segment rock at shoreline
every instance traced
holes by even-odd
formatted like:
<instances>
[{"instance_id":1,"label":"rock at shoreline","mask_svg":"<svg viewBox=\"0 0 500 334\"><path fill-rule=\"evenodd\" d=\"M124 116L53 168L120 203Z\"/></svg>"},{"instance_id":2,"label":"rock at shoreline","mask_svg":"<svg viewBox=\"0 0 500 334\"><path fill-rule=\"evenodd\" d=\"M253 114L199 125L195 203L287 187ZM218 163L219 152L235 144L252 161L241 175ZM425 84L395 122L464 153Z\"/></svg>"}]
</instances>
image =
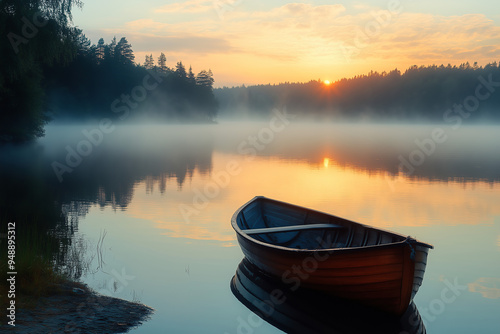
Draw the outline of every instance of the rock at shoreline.
<instances>
[{"instance_id":1,"label":"rock at shoreline","mask_svg":"<svg viewBox=\"0 0 500 334\"><path fill-rule=\"evenodd\" d=\"M82 285L74 285L68 283L57 286L57 292L51 294L38 300L34 308L18 309L16 316L16 326L14 327L4 324L0 326L0 333L41 334L59 333L78 334L105 334L124 333L148 320L154 310L145 305L116 298L100 295Z\"/></svg>"}]
</instances>

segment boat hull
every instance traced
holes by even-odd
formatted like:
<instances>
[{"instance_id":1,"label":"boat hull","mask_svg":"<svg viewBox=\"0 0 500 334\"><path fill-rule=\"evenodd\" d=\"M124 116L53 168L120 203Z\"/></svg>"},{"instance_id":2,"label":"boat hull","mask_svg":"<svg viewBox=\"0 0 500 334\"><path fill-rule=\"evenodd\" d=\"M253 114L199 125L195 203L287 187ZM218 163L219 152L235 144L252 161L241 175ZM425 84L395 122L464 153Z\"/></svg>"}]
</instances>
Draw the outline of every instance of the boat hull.
<instances>
[{"instance_id":1,"label":"boat hull","mask_svg":"<svg viewBox=\"0 0 500 334\"><path fill-rule=\"evenodd\" d=\"M322 291L337 297L353 300L386 312L399 315L405 312L422 282L430 246L422 243L397 241L393 242L353 247L331 247L335 233L329 235L321 231L317 233L315 249L299 249L280 246L248 236L241 228L236 228L238 241L245 256L250 262L262 270L277 278L283 283L289 285L292 290L303 288ZM362 225L344 220L335 221L350 228L345 234L353 235ZM283 203L260 197L246 204L251 204L255 201L269 202L273 205L283 205ZM286 209L303 210L307 209L286 204ZM238 210L233 217L234 223L238 224ZM365 232L364 239L369 239L369 232ZM347 226L353 223L360 226ZM350 236L352 244L355 237ZM319 213L310 210L314 215ZM329 217L336 217L320 213ZM295 232L285 232L290 234Z\"/></svg>"},{"instance_id":2,"label":"boat hull","mask_svg":"<svg viewBox=\"0 0 500 334\"><path fill-rule=\"evenodd\" d=\"M426 330L415 304L412 302L403 316L396 316L364 306L354 302L332 297L319 291L304 289L293 291L290 286L270 277L246 259L242 259L231 282L231 289L234 295L247 307L266 321L287 333L344 333L399 334L403 333L414 334L425 334Z\"/></svg>"}]
</instances>

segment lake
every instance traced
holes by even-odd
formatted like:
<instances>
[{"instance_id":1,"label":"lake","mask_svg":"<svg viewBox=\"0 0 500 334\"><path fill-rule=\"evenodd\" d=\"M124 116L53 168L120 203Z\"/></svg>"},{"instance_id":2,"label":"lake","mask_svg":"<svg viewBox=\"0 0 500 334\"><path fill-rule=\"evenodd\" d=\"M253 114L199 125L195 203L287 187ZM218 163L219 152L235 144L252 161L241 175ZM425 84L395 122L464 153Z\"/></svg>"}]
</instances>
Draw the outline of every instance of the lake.
<instances>
[{"instance_id":1,"label":"lake","mask_svg":"<svg viewBox=\"0 0 500 334\"><path fill-rule=\"evenodd\" d=\"M39 213L41 219L64 218L55 228L72 242L65 249L72 261L61 263L65 270L97 291L115 297L139 301L156 309L152 319L130 333L243 333L242 321L250 324L251 333L280 333L278 329L266 322L254 320L251 312L231 293L230 282L243 256L229 221L235 210L257 194L322 211L362 223L413 236L436 247L430 251L424 282L414 300L428 333L498 333L500 304L500 126L462 126L457 128L441 125L295 123L278 115L269 122L225 122L209 125L121 125L117 124L55 125L46 127L46 136L33 145L16 149L4 148L1 161L2 200L14 219L25 210Z\"/></svg>"}]
</instances>

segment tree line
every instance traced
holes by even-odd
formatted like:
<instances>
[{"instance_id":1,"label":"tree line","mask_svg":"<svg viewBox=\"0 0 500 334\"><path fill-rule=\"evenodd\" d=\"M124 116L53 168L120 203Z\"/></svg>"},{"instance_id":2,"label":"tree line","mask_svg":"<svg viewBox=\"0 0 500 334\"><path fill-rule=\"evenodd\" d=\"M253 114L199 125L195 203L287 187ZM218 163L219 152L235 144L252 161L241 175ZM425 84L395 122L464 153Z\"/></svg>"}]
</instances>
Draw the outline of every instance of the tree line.
<instances>
[{"instance_id":1,"label":"tree line","mask_svg":"<svg viewBox=\"0 0 500 334\"><path fill-rule=\"evenodd\" d=\"M214 80L212 70L202 70L196 76L190 66L188 72L181 60L172 68L168 67L166 55L162 52L156 62L152 55L146 55L143 65L136 65L134 51L125 36L118 41L115 36L107 45L102 37L94 46L82 32L78 30L76 58L67 66L50 71L48 83L48 99L51 110L52 117L58 119L83 119L113 116L114 108L119 105L115 101L122 101L132 113L130 120L141 119L163 120L168 121L209 122L214 120L218 106L213 93ZM148 77L156 78L147 89L141 87Z\"/></svg>"},{"instance_id":2,"label":"tree line","mask_svg":"<svg viewBox=\"0 0 500 334\"><path fill-rule=\"evenodd\" d=\"M119 39L113 38L107 45L102 38L93 46L83 32L72 25L71 9L82 6L81 0L1 0L0 5L0 51L2 58L0 65L0 144L30 141L44 135L44 126L50 119L86 119L118 116L110 109L113 101L131 93L135 87L140 86L147 75L156 75L158 84L145 98L140 97L140 105L133 110L135 115L142 113L141 117L158 118L168 121L185 121L208 122L213 120L218 108L213 92L213 75L211 71L202 71L195 75L180 62L173 69L167 66L166 58L163 53L157 64L150 58L142 65L136 64L132 47L125 37Z\"/></svg>"},{"instance_id":3,"label":"tree line","mask_svg":"<svg viewBox=\"0 0 500 334\"><path fill-rule=\"evenodd\" d=\"M73 41L74 31L70 24L71 20L71 10L73 5L81 6L81 1L63 0L59 1L45 0L1 0L0 5L0 52L2 59L0 63L0 142L22 142L44 134L43 127L47 120L47 116L45 112L43 81L44 76L43 69L58 64L66 64L71 61L76 51Z\"/></svg>"},{"instance_id":4,"label":"tree line","mask_svg":"<svg viewBox=\"0 0 500 334\"><path fill-rule=\"evenodd\" d=\"M471 122L487 120L500 120L500 66L496 61L480 67L476 62L472 66L469 62L456 66L449 65L411 66L402 73L397 69L381 73L373 71L367 74L339 80L328 85L321 80L315 80L305 83L285 83L274 85L258 85L216 89L215 94L219 101L221 109L219 113L221 117L238 117L244 114L248 116L268 116L272 109L286 107L288 111L302 117L320 120L399 120L426 121L443 121L443 116L448 110L467 103L465 111L474 109L468 117ZM481 92L486 98L480 100L474 97L478 85L483 85Z\"/></svg>"}]
</instances>

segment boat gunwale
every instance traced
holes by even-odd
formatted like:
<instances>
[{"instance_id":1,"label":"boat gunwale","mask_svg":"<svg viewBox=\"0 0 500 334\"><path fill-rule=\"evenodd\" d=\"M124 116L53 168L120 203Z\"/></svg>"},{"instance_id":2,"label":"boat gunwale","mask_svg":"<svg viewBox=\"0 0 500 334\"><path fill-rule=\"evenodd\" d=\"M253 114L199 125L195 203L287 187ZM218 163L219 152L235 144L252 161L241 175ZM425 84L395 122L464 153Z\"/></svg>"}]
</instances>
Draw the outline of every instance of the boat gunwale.
<instances>
[{"instance_id":1,"label":"boat gunwale","mask_svg":"<svg viewBox=\"0 0 500 334\"><path fill-rule=\"evenodd\" d=\"M235 211L231 218L231 224L233 228L239 236L244 238L250 242L266 247L289 252L306 253L321 253L342 252L342 253L355 251L380 249L398 247L407 244L410 239L412 246L421 246L430 249L434 249L433 245L422 242L405 235L359 223L324 212L285 202L265 197L266 196L256 196ZM238 225L237 218L242 211L252 203L259 201L259 200L263 200L272 202L308 212L310 212L335 218L369 229L374 229L378 231L403 238L404 240L400 241L375 245L351 247L315 249L302 249L286 247L260 241L245 233Z\"/></svg>"}]
</instances>

